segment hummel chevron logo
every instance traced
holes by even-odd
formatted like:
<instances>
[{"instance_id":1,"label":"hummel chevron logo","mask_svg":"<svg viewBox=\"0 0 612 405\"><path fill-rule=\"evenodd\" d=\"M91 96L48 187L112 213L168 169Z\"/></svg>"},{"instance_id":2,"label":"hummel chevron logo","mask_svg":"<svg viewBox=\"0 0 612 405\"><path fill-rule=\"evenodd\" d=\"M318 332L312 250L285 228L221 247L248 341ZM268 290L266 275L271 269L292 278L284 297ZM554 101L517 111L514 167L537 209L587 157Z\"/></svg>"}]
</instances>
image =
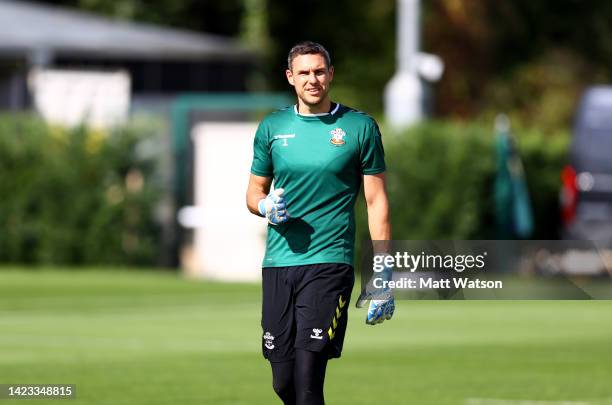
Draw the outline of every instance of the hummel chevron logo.
<instances>
[{"instance_id":1,"label":"hummel chevron logo","mask_svg":"<svg viewBox=\"0 0 612 405\"><path fill-rule=\"evenodd\" d=\"M328 334L331 341L335 336L336 329L338 326L338 321L342 315L341 309L346 305L347 301L348 300L343 300L342 296L340 294L338 301L338 305L335 310L335 314L332 320L332 324L329 328L328 330Z\"/></svg>"},{"instance_id":2,"label":"hummel chevron logo","mask_svg":"<svg viewBox=\"0 0 612 405\"><path fill-rule=\"evenodd\" d=\"M334 338L335 334L335 332L332 328L331 326L328 331L328 334L330 338L330 340Z\"/></svg>"},{"instance_id":3,"label":"hummel chevron logo","mask_svg":"<svg viewBox=\"0 0 612 405\"><path fill-rule=\"evenodd\" d=\"M313 328L312 330L314 334L315 335L310 335L310 338L322 340L320 339L324 338L321 336L321 333L324 331L321 329Z\"/></svg>"}]
</instances>

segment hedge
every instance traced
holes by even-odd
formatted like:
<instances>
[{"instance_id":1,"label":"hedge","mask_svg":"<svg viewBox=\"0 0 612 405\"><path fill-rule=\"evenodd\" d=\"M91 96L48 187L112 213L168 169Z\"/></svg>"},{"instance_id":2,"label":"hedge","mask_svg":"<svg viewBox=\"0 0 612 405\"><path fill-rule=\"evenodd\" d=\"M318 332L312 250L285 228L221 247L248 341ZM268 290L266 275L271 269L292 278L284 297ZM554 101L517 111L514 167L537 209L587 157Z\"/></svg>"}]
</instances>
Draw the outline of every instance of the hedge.
<instances>
[{"instance_id":1,"label":"hedge","mask_svg":"<svg viewBox=\"0 0 612 405\"><path fill-rule=\"evenodd\" d=\"M70 129L47 125L34 115L0 115L0 225L0 262L35 264L108 264L149 265L155 263L159 246L160 230L154 219L153 211L161 195L161 187L154 179L157 156L145 147L154 143L152 132L137 125L130 125L107 132L98 131L81 127Z\"/></svg>"},{"instance_id":2,"label":"hedge","mask_svg":"<svg viewBox=\"0 0 612 405\"><path fill-rule=\"evenodd\" d=\"M496 173L495 138L493 129L473 124L434 121L422 124L400 133L382 130L388 169L387 176L394 239L495 239L497 233L495 228L493 186ZM559 215L558 198L560 183L560 172L566 161L569 137L567 133L545 134L536 130L519 130L514 135L523 162L534 214L535 230L531 239L557 239L559 234ZM364 240L369 237L367 226L367 217L363 199L360 197L357 209L358 240Z\"/></svg>"},{"instance_id":3,"label":"hedge","mask_svg":"<svg viewBox=\"0 0 612 405\"><path fill-rule=\"evenodd\" d=\"M169 177L166 169L159 173L164 144L153 128L133 124L104 133L82 127L71 129L49 126L33 115L3 115L0 121L0 262L35 264L101 264L150 265L156 263L162 250L160 228L155 214L164 191L162 179ZM388 169L387 173L394 239L495 239L493 188L496 162L493 129L479 125L448 122L428 122L401 133L383 132ZM553 239L559 236L559 174L566 160L569 137L567 133L545 134L532 129L515 133L524 166L535 219L534 239ZM357 206L358 240L368 239L367 217L362 197Z\"/></svg>"}]
</instances>

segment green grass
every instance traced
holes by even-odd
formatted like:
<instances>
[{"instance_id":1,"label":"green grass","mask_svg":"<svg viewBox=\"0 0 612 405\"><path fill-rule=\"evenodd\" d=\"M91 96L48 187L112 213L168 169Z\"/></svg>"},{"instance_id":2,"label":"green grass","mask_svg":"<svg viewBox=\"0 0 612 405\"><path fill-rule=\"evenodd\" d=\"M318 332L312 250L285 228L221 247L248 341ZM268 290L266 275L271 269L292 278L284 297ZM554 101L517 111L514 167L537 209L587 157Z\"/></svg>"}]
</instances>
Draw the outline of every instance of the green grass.
<instances>
[{"instance_id":1,"label":"green grass","mask_svg":"<svg viewBox=\"0 0 612 405\"><path fill-rule=\"evenodd\" d=\"M272 390L269 366L260 353L260 285L186 281L169 273L149 272L31 270L0 269L0 383L76 383L78 399L70 404L279 404ZM546 405L567 401L612 405L612 302L604 301L399 301L395 319L376 328L363 324L364 311L351 308L348 334L342 359L329 363L325 395L328 404L466 404L491 405L530 404L509 400L551 401L536 403ZM477 398L505 399L501 402L485 401ZM0 405L25 402L0 400Z\"/></svg>"}]
</instances>

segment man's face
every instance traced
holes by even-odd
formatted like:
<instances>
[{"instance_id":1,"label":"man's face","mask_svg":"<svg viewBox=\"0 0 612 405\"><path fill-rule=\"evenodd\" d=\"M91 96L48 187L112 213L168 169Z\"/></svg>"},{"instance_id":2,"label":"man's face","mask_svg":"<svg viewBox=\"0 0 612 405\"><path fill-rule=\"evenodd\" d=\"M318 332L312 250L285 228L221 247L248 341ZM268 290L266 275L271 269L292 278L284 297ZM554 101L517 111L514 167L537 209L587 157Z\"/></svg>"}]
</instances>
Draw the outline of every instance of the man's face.
<instances>
[{"instance_id":1,"label":"man's face","mask_svg":"<svg viewBox=\"0 0 612 405\"><path fill-rule=\"evenodd\" d=\"M319 54L306 54L299 55L292 60L292 70L287 69L286 72L287 79L294 88L299 99L305 104L311 106L317 105L324 101L328 94L331 82L333 78L333 67L327 67L323 56Z\"/></svg>"}]
</instances>

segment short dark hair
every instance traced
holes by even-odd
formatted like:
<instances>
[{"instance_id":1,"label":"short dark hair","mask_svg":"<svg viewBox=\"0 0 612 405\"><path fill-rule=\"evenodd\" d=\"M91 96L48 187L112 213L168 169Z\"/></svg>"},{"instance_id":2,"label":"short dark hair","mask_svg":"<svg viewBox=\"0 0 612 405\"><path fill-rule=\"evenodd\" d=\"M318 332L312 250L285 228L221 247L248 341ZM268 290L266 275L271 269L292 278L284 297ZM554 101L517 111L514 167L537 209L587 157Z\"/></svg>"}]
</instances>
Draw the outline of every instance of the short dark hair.
<instances>
[{"instance_id":1,"label":"short dark hair","mask_svg":"<svg viewBox=\"0 0 612 405\"><path fill-rule=\"evenodd\" d=\"M300 55L311 54L318 54L323 56L325 60L327 68L329 69L331 65L331 60L330 56L328 52L321 44L311 41L304 41L299 43L292 47L288 55L288 69L292 71L292 62L296 57Z\"/></svg>"}]
</instances>

